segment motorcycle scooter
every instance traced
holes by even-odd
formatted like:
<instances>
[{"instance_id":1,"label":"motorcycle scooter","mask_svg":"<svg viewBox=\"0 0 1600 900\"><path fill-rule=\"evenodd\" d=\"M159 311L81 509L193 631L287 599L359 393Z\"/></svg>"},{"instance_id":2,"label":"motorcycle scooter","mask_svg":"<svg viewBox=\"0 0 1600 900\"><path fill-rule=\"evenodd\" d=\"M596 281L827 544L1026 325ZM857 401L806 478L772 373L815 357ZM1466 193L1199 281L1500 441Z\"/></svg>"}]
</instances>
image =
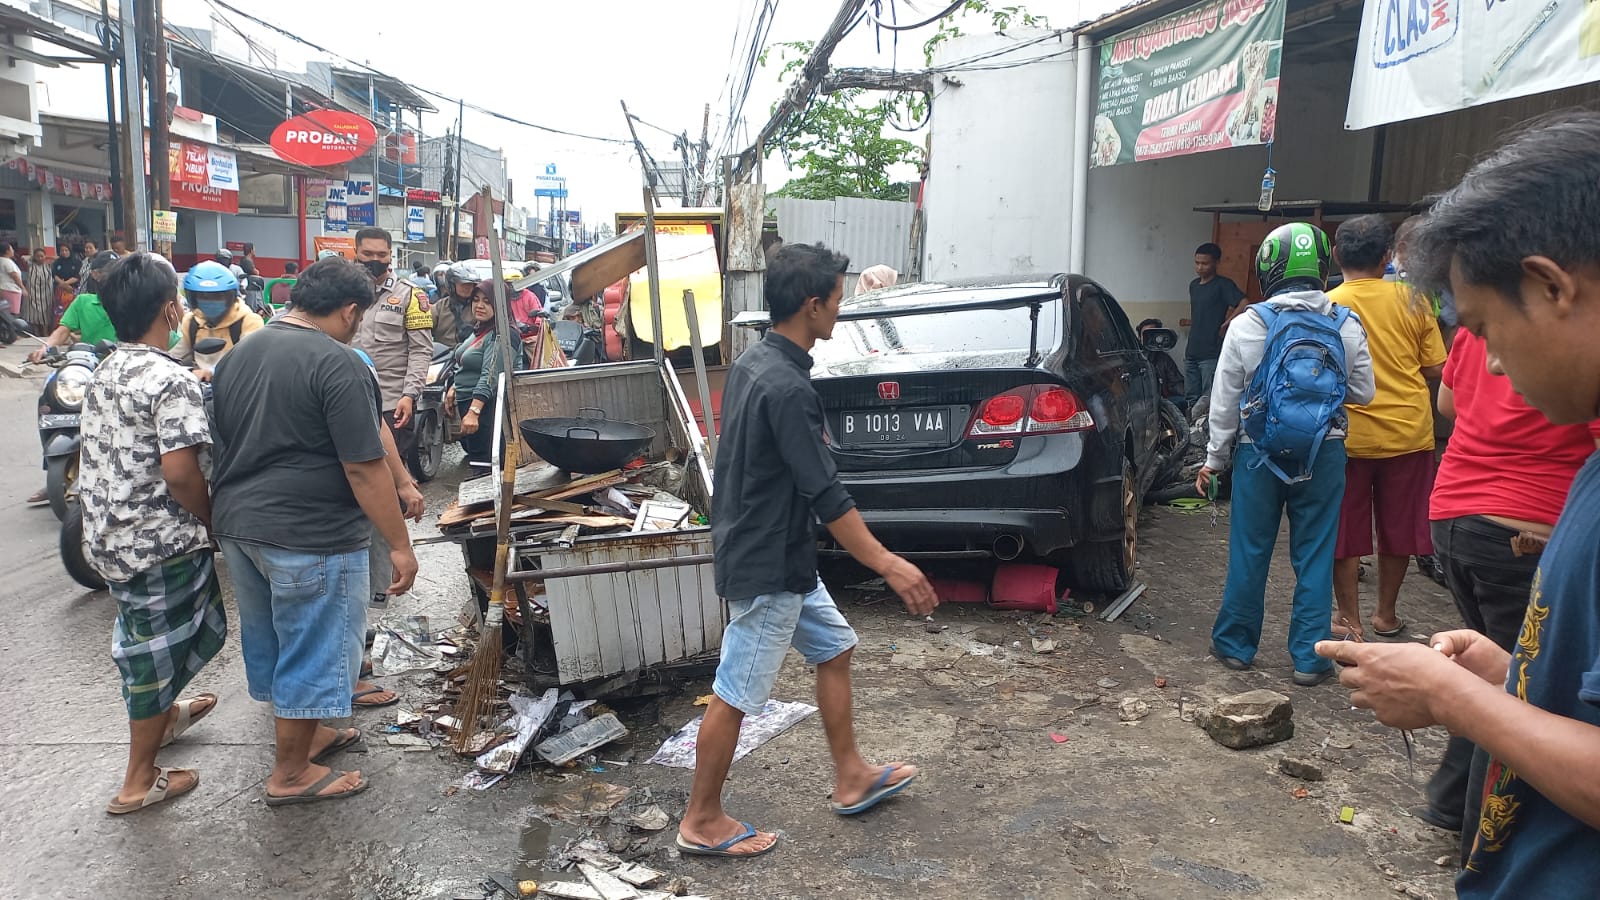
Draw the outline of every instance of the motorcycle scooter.
<instances>
[{"instance_id":1,"label":"motorcycle scooter","mask_svg":"<svg viewBox=\"0 0 1600 900\"><path fill-rule=\"evenodd\" d=\"M83 401L98 363L116 348L114 342L107 340L93 346L83 343L74 344L64 352L52 347L48 349L42 362L55 370L47 379L39 400L37 422L46 463L47 477L46 489L50 507L58 519L64 521L70 504L75 502L80 445L79 423Z\"/></svg>"},{"instance_id":2,"label":"motorcycle scooter","mask_svg":"<svg viewBox=\"0 0 1600 900\"><path fill-rule=\"evenodd\" d=\"M412 475L420 482L425 483L436 477L442 465L443 445L454 439L451 433L455 410L445 409L444 398L454 376L455 365L453 351L441 343L435 342L428 377L414 410L416 440L407 455L406 464Z\"/></svg>"}]
</instances>

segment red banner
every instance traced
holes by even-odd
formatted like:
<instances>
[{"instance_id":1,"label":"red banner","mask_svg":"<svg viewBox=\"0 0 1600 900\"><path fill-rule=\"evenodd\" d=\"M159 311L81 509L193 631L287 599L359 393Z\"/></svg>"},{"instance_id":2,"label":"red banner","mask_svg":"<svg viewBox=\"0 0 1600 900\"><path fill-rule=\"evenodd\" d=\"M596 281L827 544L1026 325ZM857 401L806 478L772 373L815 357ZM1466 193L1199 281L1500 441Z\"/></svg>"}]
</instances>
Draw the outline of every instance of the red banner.
<instances>
[{"instance_id":1,"label":"red banner","mask_svg":"<svg viewBox=\"0 0 1600 900\"><path fill-rule=\"evenodd\" d=\"M171 185L172 191L172 205L177 208L234 214L239 212L238 193L202 184L195 184L174 180Z\"/></svg>"}]
</instances>

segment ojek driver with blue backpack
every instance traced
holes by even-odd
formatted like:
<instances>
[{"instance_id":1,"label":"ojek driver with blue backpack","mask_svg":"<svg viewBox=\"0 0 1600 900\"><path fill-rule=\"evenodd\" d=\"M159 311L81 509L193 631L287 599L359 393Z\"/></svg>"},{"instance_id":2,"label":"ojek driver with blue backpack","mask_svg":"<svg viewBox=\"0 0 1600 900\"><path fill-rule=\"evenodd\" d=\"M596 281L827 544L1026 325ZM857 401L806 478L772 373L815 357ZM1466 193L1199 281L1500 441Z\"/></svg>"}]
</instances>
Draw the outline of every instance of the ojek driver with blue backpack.
<instances>
[{"instance_id":1,"label":"ojek driver with blue backpack","mask_svg":"<svg viewBox=\"0 0 1600 900\"><path fill-rule=\"evenodd\" d=\"M179 325L177 342L169 354L191 368L202 381L209 381L216 363L243 338L263 327L262 317L241 303L240 283L228 267L214 261L204 261L197 264L186 273L182 283L185 297L190 308ZM207 338L221 339L225 345L221 349L208 353L197 353L194 349L195 344Z\"/></svg>"},{"instance_id":2,"label":"ojek driver with blue backpack","mask_svg":"<svg viewBox=\"0 0 1600 900\"><path fill-rule=\"evenodd\" d=\"M1329 638L1334 554L1345 482L1345 402L1368 403L1375 394L1373 371L1365 333L1356 315L1332 303L1324 292L1332 254L1326 234L1308 223L1290 223L1268 234L1256 260L1265 299L1236 317L1225 338L1211 394L1207 459L1196 484L1203 495L1212 476L1226 469L1233 455L1230 555L1225 591L1212 634L1212 653L1229 669L1247 669L1256 656L1263 623L1266 580L1283 513L1289 517L1291 561L1296 578L1288 641L1296 685L1315 686L1333 675L1332 665L1313 651L1317 641Z\"/></svg>"}]
</instances>

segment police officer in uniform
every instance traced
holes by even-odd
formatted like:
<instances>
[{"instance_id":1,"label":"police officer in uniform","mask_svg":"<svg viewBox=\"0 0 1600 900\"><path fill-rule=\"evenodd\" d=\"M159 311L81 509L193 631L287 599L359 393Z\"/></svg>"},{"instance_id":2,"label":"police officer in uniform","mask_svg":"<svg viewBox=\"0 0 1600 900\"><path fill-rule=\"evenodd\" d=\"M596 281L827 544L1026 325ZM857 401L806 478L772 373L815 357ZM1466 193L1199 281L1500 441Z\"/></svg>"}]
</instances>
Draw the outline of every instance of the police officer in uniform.
<instances>
[{"instance_id":1,"label":"police officer in uniform","mask_svg":"<svg viewBox=\"0 0 1600 900\"><path fill-rule=\"evenodd\" d=\"M392 242L388 230L368 226L355 233L356 261L366 267L374 282L378 302L365 312L352 344L369 356L378 377L385 421L392 430L401 460L408 458L416 439L413 424L414 408L425 384L433 350L433 321L426 293L392 271ZM369 554L371 584L375 586L389 583L389 550L375 530ZM375 603L381 606L382 600L375 588Z\"/></svg>"}]
</instances>

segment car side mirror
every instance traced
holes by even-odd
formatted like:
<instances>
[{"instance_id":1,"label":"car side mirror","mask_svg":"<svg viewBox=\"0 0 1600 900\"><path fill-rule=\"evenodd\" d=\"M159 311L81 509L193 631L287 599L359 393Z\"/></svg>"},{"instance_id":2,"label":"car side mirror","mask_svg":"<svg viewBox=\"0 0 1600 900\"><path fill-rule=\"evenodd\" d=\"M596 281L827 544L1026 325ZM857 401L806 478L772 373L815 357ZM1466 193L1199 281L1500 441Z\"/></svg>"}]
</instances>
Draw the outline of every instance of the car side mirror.
<instances>
[{"instance_id":1,"label":"car side mirror","mask_svg":"<svg viewBox=\"0 0 1600 900\"><path fill-rule=\"evenodd\" d=\"M227 345L226 341L221 338L213 337L197 340L192 349L195 354L214 354L223 351Z\"/></svg>"},{"instance_id":2,"label":"car side mirror","mask_svg":"<svg viewBox=\"0 0 1600 900\"><path fill-rule=\"evenodd\" d=\"M1148 352L1167 352L1176 347L1178 340L1178 335L1173 329L1155 327L1144 330L1142 338L1142 348Z\"/></svg>"}]
</instances>

